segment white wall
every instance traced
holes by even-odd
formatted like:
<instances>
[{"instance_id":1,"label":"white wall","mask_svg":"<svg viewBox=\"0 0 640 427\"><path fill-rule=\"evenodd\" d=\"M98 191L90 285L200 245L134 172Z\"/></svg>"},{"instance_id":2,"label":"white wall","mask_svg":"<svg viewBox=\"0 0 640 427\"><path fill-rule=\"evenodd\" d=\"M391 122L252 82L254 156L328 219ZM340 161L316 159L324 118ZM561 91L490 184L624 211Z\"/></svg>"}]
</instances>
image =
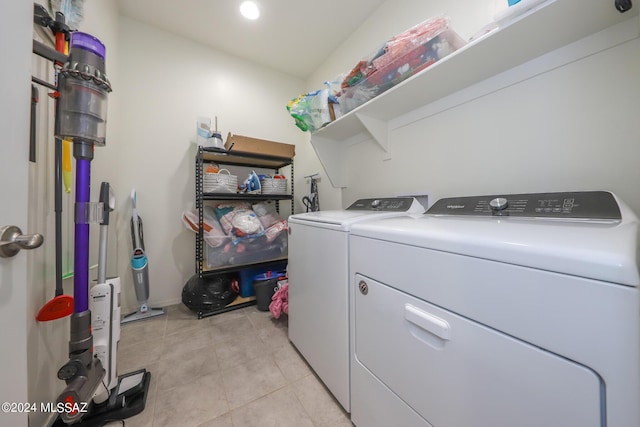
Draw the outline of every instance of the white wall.
<instances>
[{"instance_id":1,"label":"white wall","mask_svg":"<svg viewBox=\"0 0 640 427\"><path fill-rule=\"evenodd\" d=\"M285 108L288 99L303 91L303 82L277 72L214 50L128 18L119 17L117 42L118 80L112 80L114 91L109 100L109 123L116 123L116 129L108 128L107 147L95 149L93 184L108 180L116 191L117 201L115 236L109 243L117 252L109 261L108 275L118 274L122 279L124 312L137 306L129 265L131 250L129 223L131 212L130 192L134 187L137 191L139 212L143 219L145 246L149 261L151 305L160 306L179 302L183 285L194 272L195 235L185 229L180 220L182 211L194 208L194 176L196 119L200 116L218 116L219 128L225 138L228 132L292 144L304 143L304 134L296 129ZM300 184L301 173L296 169L296 186ZM111 104L112 97L117 97L117 104ZM304 152L304 146L296 153Z\"/></svg>"},{"instance_id":2,"label":"white wall","mask_svg":"<svg viewBox=\"0 0 640 427\"><path fill-rule=\"evenodd\" d=\"M429 193L436 199L445 196L490 193L604 189L617 192L636 212L640 212L640 195L634 188L640 177L640 170L633 165L640 156L639 134L637 124L640 111L640 42L636 39L568 63L431 116L392 130L390 136L391 160L370 140L353 146L347 152L349 168L348 177L349 186L342 191L342 203L344 207L357 198L420 192ZM349 67L344 58L359 58L367 49L366 43L385 34L394 34L427 17L443 12L451 16L454 29L466 39L488 22L501 5L493 0L482 2L423 2L406 0L385 2L308 81L317 84L323 79ZM531 66L553 59L553 53ZM503 77L512 78L507 71Z\"/></svg>"}]
</instances>

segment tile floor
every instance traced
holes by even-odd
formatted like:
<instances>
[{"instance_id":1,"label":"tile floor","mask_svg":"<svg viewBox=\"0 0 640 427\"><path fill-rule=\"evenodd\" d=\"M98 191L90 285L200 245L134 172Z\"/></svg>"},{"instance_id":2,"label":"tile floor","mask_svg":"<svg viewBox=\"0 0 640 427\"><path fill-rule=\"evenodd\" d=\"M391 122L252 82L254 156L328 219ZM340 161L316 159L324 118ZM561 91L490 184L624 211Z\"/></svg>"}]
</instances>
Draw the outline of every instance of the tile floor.
<instances>
[{"instance_id":1,"label":"tile floor","mask_svg":"<svg viewBox=\"0 0 640 427\"><path fill-rule=\"evenodd\" d=\"M347 415L288 340L286 315L275 321L268 312L260 312L253 306L201 319L181 304L167 307L167 315L122 326L117 361L120 375L143 367L151 372L150 390L144 412L126 420L126 427L230 427L253 426L302 427L306 426L343 427L353 426Z\"/></svg>"}]
</instances>

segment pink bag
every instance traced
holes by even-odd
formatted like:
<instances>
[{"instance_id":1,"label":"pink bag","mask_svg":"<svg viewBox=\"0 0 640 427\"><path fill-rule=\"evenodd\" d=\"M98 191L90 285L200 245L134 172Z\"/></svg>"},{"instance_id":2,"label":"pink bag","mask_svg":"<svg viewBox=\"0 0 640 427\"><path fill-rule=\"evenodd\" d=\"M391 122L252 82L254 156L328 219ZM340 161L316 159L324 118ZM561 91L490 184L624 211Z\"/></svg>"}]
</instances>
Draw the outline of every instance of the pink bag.
<instances>
[{"instance_id":1,"label":"pink bag","mask_svg":"<svg viewBox=\"0 0 640 427\"><path fill-rule=\"evenodd\" d=\"M272 301L269 306L269 310L275 319L279 319L282 313L288 314L288 282L283 285L276 291L272 297Z\"/></svg>"}]
</instances>

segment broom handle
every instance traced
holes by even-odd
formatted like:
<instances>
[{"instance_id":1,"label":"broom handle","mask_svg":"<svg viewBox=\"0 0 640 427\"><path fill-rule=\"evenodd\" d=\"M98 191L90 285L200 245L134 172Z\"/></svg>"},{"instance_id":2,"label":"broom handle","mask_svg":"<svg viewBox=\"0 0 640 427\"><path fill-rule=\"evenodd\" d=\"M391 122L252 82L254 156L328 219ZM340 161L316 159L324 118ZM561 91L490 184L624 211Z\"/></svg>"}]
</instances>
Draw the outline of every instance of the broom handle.
<instances>
[{"instance_id":1,"label":"broom handle","mask_svg":"<svg viewBox=\"0 0 640 427\"><path fill-rule=\"evenodd\" d=\"M55 231L55 268L56 272L55 276L55 296L59 296L63 294L62 252L62 171L61 167L62 161L62 139L58 138L55 138L55 148L54 160L55 178L54 191Z\"/></svg>"}]
</instances>

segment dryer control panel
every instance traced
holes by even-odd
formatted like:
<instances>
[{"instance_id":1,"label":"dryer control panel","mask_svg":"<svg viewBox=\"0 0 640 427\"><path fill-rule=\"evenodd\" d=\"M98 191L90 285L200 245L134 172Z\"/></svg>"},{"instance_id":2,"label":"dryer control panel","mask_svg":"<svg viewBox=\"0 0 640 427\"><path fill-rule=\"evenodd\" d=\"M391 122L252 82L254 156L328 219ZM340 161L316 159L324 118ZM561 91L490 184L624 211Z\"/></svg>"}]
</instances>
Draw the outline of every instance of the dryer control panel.
<instances>
[{"instance_id":1,"label":"dryer control panel","mask_svg":"<svg viewBox=\"0 0 640 427\"><path fill-rule=\"evenodd\" d=\"M545 219L597 221L615 222L621 220L621 213L617 202L611 193L604 191L587 191L585 192L564 192L496 195L444 198L439 200L424 214L437 215L489 216L506 216L522 218L540 218Z\"/></svg>"},{"instance_id":2,"label":"dryer control panel","mask_svg":"<svg viewBox=\"0 0 640 427\"><path fill-rule=\"evenodd\" d=\"M346 209L349 210L380 211L389 212L405 212L409 211L413 204L415 199L411 197L392 197L394 198L362 199L358 200Z\"/></svg>"}]
</instances>

